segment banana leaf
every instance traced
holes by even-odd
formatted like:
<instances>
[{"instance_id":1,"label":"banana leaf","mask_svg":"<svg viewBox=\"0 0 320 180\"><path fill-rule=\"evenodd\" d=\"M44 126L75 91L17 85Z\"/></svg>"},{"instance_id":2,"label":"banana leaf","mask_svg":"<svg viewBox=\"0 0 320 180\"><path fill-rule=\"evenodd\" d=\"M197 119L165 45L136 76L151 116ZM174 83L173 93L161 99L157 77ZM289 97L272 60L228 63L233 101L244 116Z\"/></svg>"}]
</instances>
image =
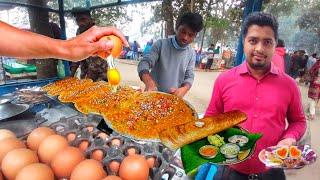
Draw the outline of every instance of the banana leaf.
<instances>
[{"instance_id":1,"label":"banana leaf","mask_svg":"<svg viewBox=\"0 0 320 180\"><path fill-rule=\"evenodd\" d=\"M237 159L237 161L225 161L227 160L221 152L219 151L217 155L212 159L208 159L204 158L199 154L199 150L202 146L210 144L207 139L208 138L205 138L184 146L181 149L181 157L185 171L187 174L191 175L196 171L199 166L205 163L211 163L221 165L225 165L236 164L244 161L250 157L253 153L255 149L255 145L258 139L262 138L262 134L252 134L243 129L241 129L237 127L233 127L219 133L217 134L224 138L224 142L228 144L228 138L234 135L242 135L246 136L249 140L247 144L245 146L241 147L240 146L240 151L244 151L249 150L250 152L245 158L241 160Z\"/></svg>"}]
</instances>

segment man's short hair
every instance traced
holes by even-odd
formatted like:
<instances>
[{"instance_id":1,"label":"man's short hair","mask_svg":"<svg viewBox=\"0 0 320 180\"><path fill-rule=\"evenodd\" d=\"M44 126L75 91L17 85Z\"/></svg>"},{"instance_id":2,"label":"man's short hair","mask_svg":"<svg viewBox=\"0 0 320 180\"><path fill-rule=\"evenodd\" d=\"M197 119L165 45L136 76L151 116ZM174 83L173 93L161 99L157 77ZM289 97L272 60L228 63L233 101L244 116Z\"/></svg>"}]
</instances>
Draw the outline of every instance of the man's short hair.
<instances>
[{"instance_id":1,"label":"man's short hair","mask_svg":"<svg viewBox=\"0 0 320 180\"><path fill-rule=\"evenodd\" d=\"M312 56L314 58L318 57L317 56L317 53L313 53Z\"/></svg>"},{"instance_id":2,"label":"man's short hair","mask_svg":"<svg viewBox=\"0 0 320 180\"><path fill-rule=\"evenodd\" d=\"M262 12L255 12L248 15L243 24L242 30L242 34L243 38L245 38L248 32L249 27L253 25L264 26L268 26L273 30L276 42L278 39L278 23L275 17L272 15L268 13Z\"/></svg>"},{"instance_id":3,"label":"man's short hair","mask_svg":"<svg viewBox=\"0 0 320 180\"><path fill-rule=\"evenodd\" d=\"M82 15L83 14L87 15L91 17L90 10L91 9L86 8L76 7L72 9L71 12L74 17L76 17L78 15Z\"/></svg>"},{"instance_id":4,"label":"man's short hair","mask_svg":"<svg viewBox=\"0 0 320 180\"><path fill-rule=\"evenodd\" d=\"M280 39L278 39L277 46L275 47L285 47L285 45L284 40Z\"/></svg>"},{"instance_id":5,"label":"man's short hair","mask_svg":"<svg viewBox=\"0 0 320 180\"><path fill-rule=\"evenodd\" d=\"M305 54L307 52L304 50L298 50L299 53L301 53Z\"/></svg>"},{"instance_id":6,"label":"man's short hair","mask_svg":"<svg viewBox=\"0 0 320 180\"><path fill-rule=\"evenodd\" d=\"M202 16L198 13L193 13L189 12L184 14L179 18L178 19L176 27L178 28L181 25L186 25L190 28L195 32L200 32L203 28L203 20Z\"/></svg>"}]
</instances>

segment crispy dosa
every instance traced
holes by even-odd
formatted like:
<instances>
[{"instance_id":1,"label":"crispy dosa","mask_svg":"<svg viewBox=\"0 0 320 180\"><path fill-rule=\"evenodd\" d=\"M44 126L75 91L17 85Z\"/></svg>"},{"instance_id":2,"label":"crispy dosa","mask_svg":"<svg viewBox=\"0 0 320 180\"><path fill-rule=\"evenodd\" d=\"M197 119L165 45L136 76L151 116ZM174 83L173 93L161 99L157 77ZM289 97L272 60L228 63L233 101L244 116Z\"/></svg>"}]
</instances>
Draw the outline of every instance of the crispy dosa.
<instances>
[{"instance_id":1,"label":"crispy dosa","mask_svg":"<svg viewBox=\"0 0 320 180\"><path fill-rule=\"evenodd\" d=\"M172 150L175 150L185 145L206 137L210 135L215 134L224 130L232 127L246 120L247 118L246 114L240 111L236 110L235 111L231 111L213 116L200 119L196 121L191 121L184 124L175 126L159 132L159 137L162 143L166 146Z\"/></svg>"}]
</instances>

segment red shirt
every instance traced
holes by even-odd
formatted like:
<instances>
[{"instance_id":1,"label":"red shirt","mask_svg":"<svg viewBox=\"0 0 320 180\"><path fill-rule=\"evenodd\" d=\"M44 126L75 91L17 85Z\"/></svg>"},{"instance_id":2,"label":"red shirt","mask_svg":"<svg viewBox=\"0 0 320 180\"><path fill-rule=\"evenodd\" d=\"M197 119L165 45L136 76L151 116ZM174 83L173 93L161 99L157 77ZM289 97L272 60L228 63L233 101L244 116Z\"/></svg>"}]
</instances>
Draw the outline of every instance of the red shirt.
<instances>
[{"instance_id":1,"label":"red shirt","mask_svg":"<svg viewBox=\"0 0 320 180\"><path fill-rule=\"evenodd\" d=\"M285 72L285 59L284 61L285 55L285 49L282 47L277 47L275 50L275 51L272 61L277 68L282 71Z\"/></svg>"},{"instance_id":2,"label":"red shirt","mask_svg":"<svg viewBox=\"0 0 320 180\"><path fill-rule=\"evenodd\" d=\"M235 110L240 110L246 113L249 118L240 125L251 133L263 133L262 138L257 141L257 145L254 154L250 159L238 164L229 166L239 172L247 174L263 172L267 170L263 163L259 162L258 155L261 150L267 147L276 145L281 140L285 138L293 138L298 141L304 134L306 127L306 121L302 105L300 92L295 81L272 64L269 72L260 80L255 79L250 73L246 62L241 65L221 74L217 79L215 83L210 103L207 109L205 116L209 116L215 114ZM288 126L286 129L286 117L288 121Z\"/></svg>"}]
</instances>

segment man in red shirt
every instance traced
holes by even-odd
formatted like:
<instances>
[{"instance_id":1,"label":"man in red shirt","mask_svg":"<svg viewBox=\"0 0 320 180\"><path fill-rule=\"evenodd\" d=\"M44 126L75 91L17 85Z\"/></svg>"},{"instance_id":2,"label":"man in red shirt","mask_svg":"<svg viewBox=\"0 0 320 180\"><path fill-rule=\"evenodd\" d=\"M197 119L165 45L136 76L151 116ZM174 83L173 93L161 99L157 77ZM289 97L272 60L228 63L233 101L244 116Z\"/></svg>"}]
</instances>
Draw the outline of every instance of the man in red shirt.
<instances>
[{"instance_id":1,"label":"man in red shirt","mask_svg":"<svg viewBox=\"0 0 320 180\"><path fill-rule=\"evenodd\" d=\"M262 163L258 160L258 155L261 150L270 146L281 145L294 145L304 134L306 127L305 115L302 106L300 92L295 81L284 72L280 70L271 62L274 54L278 35L278 24L276 19L270 14L258 12L248 16L243 25L242 35L243 35L244 52L246 56L246 61L240 65L220 75L217 79L215 83L210 103L208 107L205 115L208 116L233 110L240 110L246 113L249 118L240 126L252 133L262 133L263 137L257 141L256 149L252 157L246 161L235 165L227 166L220 166L214 179L245 180L252 179L275 180L285 180L285 175L282 169L269 169ZM288 122L288 127L286 127L286 118Z\"/></svg>"}]
</instances>

